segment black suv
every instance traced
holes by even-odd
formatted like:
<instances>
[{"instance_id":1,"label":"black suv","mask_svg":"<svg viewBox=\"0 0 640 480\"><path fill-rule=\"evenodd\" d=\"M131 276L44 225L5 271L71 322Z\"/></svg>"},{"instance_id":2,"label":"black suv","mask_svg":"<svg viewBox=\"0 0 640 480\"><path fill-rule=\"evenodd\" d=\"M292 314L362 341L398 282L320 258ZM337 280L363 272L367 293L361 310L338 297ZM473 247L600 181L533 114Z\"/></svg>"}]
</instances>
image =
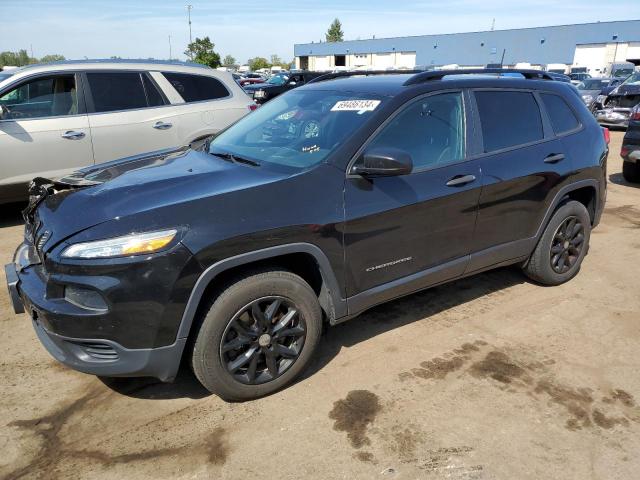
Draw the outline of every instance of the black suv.
<instances>
[{"instance_id":1,"label":"black suv","mask_svg":"<svg viewBox=\"0 0 640 480\"><path fill-rule=\"evenodd\" d=\"M265 82L251 85L247 85L243 87L246 93L253 98L256 103L262 104L293 88L297 88L314 79L322 75L321 73L310 72L304 71L305 72L287 73L281 73L273 76Z\"/></svg>"},{"instance_id":2,"label":"black suv","mask_svg":"<svg viewBox=\"0 0 640 480\"><path fill-rule=\"evenodd\" d=\"M544 72L522 71L520 79L496 70L379 75L331 74L273 100L196 150L164 151L93 166L61 180L34 179L30 204L25 211L25 240L5 269L16 313L26 310L42 343L55 358L72 368L102 376L153 376L165 381L173 379L182 360L189 362L202 385L226 399L248 399L267 394L291 382L311 362L320 340L323 322L336 325L375 305L428 287L501 266L518 263L532 280L548 285L562 284L576 275L587 252L591 229L598 224L605 200L608 147L604 132L569 85L551 80Z\"/></svg>"}]
</instances>

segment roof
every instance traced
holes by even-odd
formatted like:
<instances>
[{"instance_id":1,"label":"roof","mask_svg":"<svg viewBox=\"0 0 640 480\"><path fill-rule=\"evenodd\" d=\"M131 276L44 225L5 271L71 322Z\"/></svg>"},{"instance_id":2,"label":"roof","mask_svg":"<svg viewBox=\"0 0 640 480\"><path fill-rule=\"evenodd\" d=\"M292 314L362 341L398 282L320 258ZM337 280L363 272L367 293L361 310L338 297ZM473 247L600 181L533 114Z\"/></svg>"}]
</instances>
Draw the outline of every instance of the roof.
<instances>
[{"instance_id":1,"label":"roof","mask_svg":"<svg viewBox=\"0 0 640 480\"><path fill-rule=\"evenodd\" d=\"M552 80L518 78L514 76L500 76L479 73L465 74L463 69L456 71L446 71L444 78L436 78L444 72L440 71L411 74L398 73L400 74L386 73L365 76L366 72L357 73L354 75L311 83L300 88L305 89L368 93L383 96L394 96L411 88L426 87L430 90L465 87L537 88L554 89L571 88L568 84ZM512 70L504 73L509 75L513 75L518 70ZM436 77L430 79L432 75Z\"/></svg>"},{"instance_id":2,"label":"roof","mask_svg":"<svg viewBox=\"0 0 640 480\"><path fill-rule=\"evenodd\" d=\"M99 70L146 70L150 71L161 70L167 70L175 72L194 73L194 68L202 74L219 77L228 73L215 70L205 65L189 62L134 59L88 59L86 60L68 60L56 62L29 65L11 70L12 76L6 79L0 81L2 83L12 81L32 74L41 73L45 73L51 71L73 71L86 69Z\"/></svg>"},{"instance_id":3,"label":"roof","mask_svg":"<svg viewBox=\"0 0 640 480\"><path fill-rule=\"evenodd\" d=\"M527 62L544 65L554 63L572 64L576 45L581 44L600 44L618 42L640 42L640 20L619 21L487 31L413 36L359 40L329 43L317 43L295 44L294 49L295 56L313 56L373 53L416 52L416 65L443 65L455 63L462 65L483 65L493 63L499 63L504 49L505 53L504 64L514 64L520 62Z\"/></svg>"}]
</instances>

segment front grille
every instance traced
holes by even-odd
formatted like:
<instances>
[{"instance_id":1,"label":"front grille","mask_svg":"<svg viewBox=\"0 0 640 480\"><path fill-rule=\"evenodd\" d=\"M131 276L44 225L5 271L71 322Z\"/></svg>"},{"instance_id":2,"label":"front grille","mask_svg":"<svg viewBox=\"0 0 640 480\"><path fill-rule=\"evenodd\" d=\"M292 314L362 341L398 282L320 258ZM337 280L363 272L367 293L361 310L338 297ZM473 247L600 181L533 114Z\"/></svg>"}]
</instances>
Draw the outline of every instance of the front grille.
<instances>
[{"instance_id":1,"label":"front grille","mask_svg":"<svg viewBox=\"0 0 640 480\"><path fill-rule=\"evenodd\" d=\"M77 345L89 356L97 360L106 361L113 361L118 360L119 356L116 350L110 345L105 343L93 342L79 342L75 344Z\"/></svg>"}]
</instances>

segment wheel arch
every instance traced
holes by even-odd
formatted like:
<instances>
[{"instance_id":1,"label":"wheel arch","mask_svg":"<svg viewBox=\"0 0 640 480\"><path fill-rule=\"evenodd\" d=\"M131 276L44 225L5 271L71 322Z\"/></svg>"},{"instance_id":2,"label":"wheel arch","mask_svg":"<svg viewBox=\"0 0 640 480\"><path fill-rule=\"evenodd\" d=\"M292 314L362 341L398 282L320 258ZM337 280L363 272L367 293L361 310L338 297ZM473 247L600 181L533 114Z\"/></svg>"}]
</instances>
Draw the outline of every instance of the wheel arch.
<instances>
[{"instance_id":1,"label":"wheel arch","mask_svg":"<svg viewBox=\"0 0 640 480\"><path fill-rule=\"evenodd\" d=\"M201 274L192 290L180 323L177 339L188 338L195 319L201 306L207 297L207 293L214 293L216 288L236 275L250 270L272 266L287 269L297 274L307 281L318 296L321 308L331 324L337 319L346 315L346 300L342 298L338 282L328 259L322 250L313 244L305 243L295 243L272 247L245 253L219 261L210 266Z\"/></svg>"}]
</instances>

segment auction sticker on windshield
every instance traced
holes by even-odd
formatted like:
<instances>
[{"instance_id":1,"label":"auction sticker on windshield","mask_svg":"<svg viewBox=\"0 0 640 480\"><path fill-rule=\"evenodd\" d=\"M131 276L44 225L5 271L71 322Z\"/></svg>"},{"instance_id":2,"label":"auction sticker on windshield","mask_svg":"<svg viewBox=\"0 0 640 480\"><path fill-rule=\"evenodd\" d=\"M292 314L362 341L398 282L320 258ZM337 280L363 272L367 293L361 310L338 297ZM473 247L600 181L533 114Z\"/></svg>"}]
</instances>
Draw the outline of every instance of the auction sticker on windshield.
<instances>
[{"instance_id":1,"label":"auction sticker on windshield","mask_svg":"<svg viewBox=\"0 0 640 480\"><path fill-rule=\"evenodd\" d=\"M357 111L359 115L369 111L374 111L381 102L380 100L367 100L355 99L353 100L348 100L338 101L331 109L331 111Z\"/></svg>"}]
</instances>

